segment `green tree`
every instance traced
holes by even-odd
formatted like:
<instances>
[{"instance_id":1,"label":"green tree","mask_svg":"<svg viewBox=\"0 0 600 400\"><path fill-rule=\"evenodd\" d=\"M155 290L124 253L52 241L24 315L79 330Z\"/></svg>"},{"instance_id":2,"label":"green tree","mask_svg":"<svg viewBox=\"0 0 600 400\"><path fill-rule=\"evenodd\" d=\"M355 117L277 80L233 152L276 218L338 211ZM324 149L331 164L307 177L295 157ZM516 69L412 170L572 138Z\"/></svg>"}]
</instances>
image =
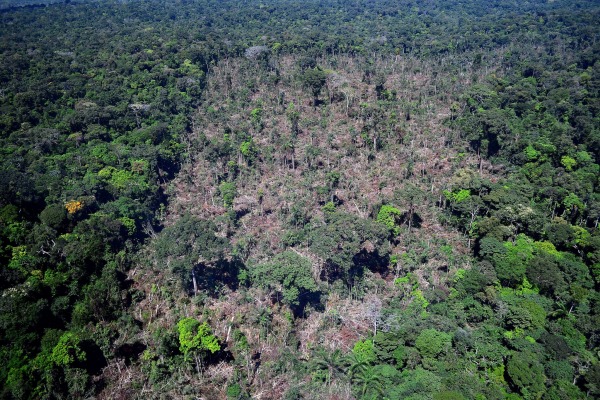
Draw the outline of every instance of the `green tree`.
<instances>
[{"instance_id":1,"label":"green tree","mask_svg":"<svg viewBox=\"0 0 600 400\"><path fill-rule=\"evenodd\" d=\"M310 250L325 261L325 272L328 279L341 278L351 283L356 277L361 275L365 266L373 268L387 268L389 264L389 258L390 246L387 240L389 233L386 227L376 221L358 218L354 215L339 211L327 213L327 224L314 229L310 234Z\"/></svg>"},{"instance_id":2,"label":"green tree","mask_svg":"<svg viewBox=\"0 0 600 400\"><path fill-rule=\"evenodd\" d=\"M202 374L203 360L207 352L214 353L220 350L220 346L217 339L213 334L208 324L205 322L201 324L198 320L188 317L179 321L177 325L179 336L179 348L186 360L193 358L195 362L196 369L198 374Z\"/></svg>"},{"instance_id":3,"label":"green tree","mask_svg":"<svg viewBox=\"0 0 600 400\"><path fill-rule=\"evenodd\" d=\"M66 222L67 214L65 207L59 204L51 204L44 209L40 214L40 219L43 223L56 230L60 230Z\"/></svg>"},{"instance_id":4,"label":"green tree","mask_svg":"<svg viewBox=\"0 0 600 400\"><path fill-rule=\"evenodd\" d=\"M253 109L252 109L250 114L251 122L255 129L259 131L262 130L264 125L262 120L263 110L260 108L255 108Z\"/></svg>"},{"instance_id":5,"label":"green tree","mask_svg":"<svg viewBox=\"0 0 600 400\"><path fill-rule=\"evenodd\" d=\"M423 357L433 358L446 351L450 348L451 344L452 336L446 333L438 331L434 329L426 329L420 333L415 342L415 346L419 351Z\"/></svg>"},{"instance_id":6,"label":"green tree","mask_svg":"<svg viewBox=\"0 0 600 400\"><path fill-rule=\"evenodd\" d=\"M519 352L512 355L506 365L506 371L511 383L522 395L526 399L537 399L543 394L545 387L545 382L546 378L542 367L537 360L536 356L532 354Z\"/></svg>"},{"instance_id":7,"label":"green tree","mask_svg":"<svg viewBox=\"0 0 600 400\"><path fill-rule=\"evenodd\" d=\"M397 223L402 214L400 210L393 206L389 205L383 205L380 209L377 216L377 221L385 225L395 237L400 233L400 228Z\"/></svg>"},{"instance_id":8,"label":"green tree","mask_svg":"<svg viewBox=\"0 0 600 400\"><path fill-rule=\"evenodd\" d=\"M50 357L51 362L58 366L67 366L71 365L75 362L86 360L86 354L80 349L80 338L75 333L67 332L62 335L54 348Z\"/></svg>"},{"instance_id":9,"label":"green tree","mask_svg":"<svg viewBox=\"0 0 600 400\"><path fill-rule=\"evenodd\" d=\"M326 81L327 75L320 67L306 69L300 78L304 86L311 91L313 98L313 104L316 106L318 102L318 97Z\"/></svg>"},{"instance_id":10,"label":"green tree","mask_svg":"<svg viewBox=\"0 0 600 400\"><path fill-rule=\"evenodd\" d=\"M569 156L563 156L561 159L561 163L565 168L568 171L572 171L573 168L576 164L577 166L577 161L573 158Z\"/></svg>"},{"instance_id":11,"label":"green tree","mask_svg":"<svg viewBox=\"0 0 600 400\"><path fill-rule=\"evenodd\" d=\"M585 204L581 200L575 193L569 193L563 200L563 204L565 208L564 215L568 216L573 217L579 213L583 212L585 208Z\"/></svg>"},{"instance_id":12,"label":"green tree","mask_svg":"<svg viewBox=\"0 0 600 400\"><path fill-rule=\"evenodd\" d=\"M502 243L496 239L491 237L485 237L480 241L479 252L480 256L485 259L490 261L493 265L498 278L503 285L515 287L523 281L528 263L533 259L534 251L533 240L525 235L520 233L514 242L506 242Z\"/></svg>"},{"instance_id":13,"label":"green tree","mask_svg":"<svg viewBox=\"0 0 600 400\"><path fill-rule=\"evenodd\" d=\"M289 103L289 104L286 110L286 115L290 124L291 128L291 131L293 136L297 136L299 132L299 126L300 114L293 103Z\"/></svg>"},{"instance_id":14,"label":"green tree","mask_svg":"<svg viewBox=\"0 0 600 400\"><path fill-rule=\"evenodd\" d=\"M356 361L357 361L369 364L376 362L376 357L374 344L372 340L363 340L356 342L351 352L355 357Z\"/></svg>"},{"instance_id":15,"label":"green tree","mask_svg":"<svg viewBox=\"0 0 600 400\"><path fill-rule=\"evenodd\" d=\"M310 260L292 251L286 251L273 257L272 261L258 265L250 270L253 282L258 286L268 289L281 291L283 298L283 302L298 312L302 309L304 304L308 301L319 291L315 280L312 275L312 264Z\"/></svg>"},{"instance_id":16,"label":"green tree","mask_svg":"<svg viewBox=\"0 0 600 400\"><path fill-rule=\"evenodd\" d=\"M181 277L182 283L187 288L191 286L193 280L198 278L195 268L202 263L207 264L216 263L223 259L228 244L226 240L216 235L217 231L216 225L212 222L199 219L186 213L174 224L164 229L153 243L157 258L160 267L167 266Z\"/></svg>"},{"instance_id":17,"label":"green tree","mask_svg":"<svg viewBox=\"0 0 600 400\"><path fill-rule=\"evenodd\" d=\"M232 207L235 196L236 196L237 190L236 186L234 182L222 182L219 186L219 191L223 200L224 206L228 208Z\"/></svg>"},{"instance_id":18,"label":"green tree","mask_svg":"<svg viewBox=\"0 0 600 400\"><path fill-rule=\"evenodd\" d=\"M395 193L395 197L400 204L403 204L406 210L405 220L407 223L409 232L413 226L413 225L418 227L421 220L417 213L417 209L426 199L425 193L418 187L409 183L401 190Z\"/></svg>"},{"instance_id":19,"label":"green tree","mask_svg":"<svg viewBox=\"0 0 600 400\"><path fill-rule=\"evenodd\" d=\"M389 389L386 393L387 398L400 399L412 398L417 399L425 399L432 398L433 394L439 392L442 386L440 377L429 371L419 368L414 369L407 369L402 372L401 377L401 383Z\"/></svg>"}]
</instances>

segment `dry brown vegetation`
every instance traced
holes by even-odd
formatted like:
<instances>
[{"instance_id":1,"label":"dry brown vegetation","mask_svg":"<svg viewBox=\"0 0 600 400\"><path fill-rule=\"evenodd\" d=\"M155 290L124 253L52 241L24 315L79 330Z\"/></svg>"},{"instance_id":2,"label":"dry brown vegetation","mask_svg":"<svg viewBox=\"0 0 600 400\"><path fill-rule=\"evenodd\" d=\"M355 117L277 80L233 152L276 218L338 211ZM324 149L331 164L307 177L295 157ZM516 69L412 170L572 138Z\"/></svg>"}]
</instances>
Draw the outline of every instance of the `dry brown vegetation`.
<instances>
[{"instance_id":1,"label":"dry brown vegetation","mask_svg":"<svg viewBox=\"0 0 600 400\"><path fill-rule=\"evenodd\" d=\"M422 288L440 287L444 292L446 277L464 264L449 264L448 257L432 246L432 239L450 244L457 256L468 253L466 238L439 222L441 191L451 187L457 171L477 167L476 157L456 153L459 134L445 126L461 89L469 83L473 73L468 65L453 79L432 74L432 68L419 60L397 56L375 59L372 69L385 78L384 89L396 92L396 99L379 108L373 77L365 76L365 59L341 55L318 61L329 76L321 95L324 104L313 106L310 95L299 83L297 59L291 56L273 57L268 66L260 67L245 59L225 59L211 69L203 102L194 118L194 129L186 139L188 160L168 189L171 200L164 223L170 225L185 213L221 222L221 234L230 238L244 260L261 261L284 249L283 237L289 226L290 213L295 206L309 219L322 214L321 208L330 198L317 190L327 186L327 174L336 170L341 176L332 194L339 208L363 218L373 218L378 205L386 203L404 207L398 194L410 183L425 194L423 203L416 204L416 211L422 219L420 227L402 231L395 242L394 254L430 252L426 263L410 267ZM255 399L279 399L288 387L287 377L269 375L273 370L259 366L277 363L292 338L297 341L300 354L308 358L316 346L348 352L356 341L374 332L377 309L400 290L392 282L398 271L409 268L403 264L372 273L365 280L370 296L353 295L353 287L346 288L350 296L329 295L321 312L308 309L303 318L290 322L286 308L258 289L234 291L224 290L218 297L190 298L181 292L178 281L154 261L150 250L148 257L153 266L145 266L143 278L132 271L132 277L146 297L138 306L137 316L144 324L142 341L152 348L159 344L148 334L161 329L168 331L184 316L201 316L210 323L217 337L232 349L232 329L239 329L247 337L251 350L234 357L245 357ZM240 151L235 159L237 192L233 207L240 217L235 230L222 217L228 212L219 193L219 184L228 173L229 166L222 159L212 162L206 158L205 143L222 141L225 134L233 141L242 131L250 134L258 150L257 160L247 160ZM173 398L185 398L185 385L201 387L206 398L225 398L225 384L232 378L233 368L224 362L216 362L207 367L201 377L181 370L178 376L186 378L158 391ZM324 399L348 399L352 396L348 386L334 381ZM124 379L107 396L111 398L130 395L134 381ZM299 132L294 136L286 110L291 102L299 114ZM317 271L320 260L301 244L292 249L313 261ZM257 323L258 314L267 309L272 318L267 328ZM115 363L108 366L106 374L122 373L130 367ZM254 108L260 108L262 126L253 125L249 117ZM440 82L454 82L453 87L440 87ZM373 150L373 134L378 142ZM364 111L374 107L373 115ZM408 296L403 302L406 306L411 300Z\"/></svg>"}]
</instances>

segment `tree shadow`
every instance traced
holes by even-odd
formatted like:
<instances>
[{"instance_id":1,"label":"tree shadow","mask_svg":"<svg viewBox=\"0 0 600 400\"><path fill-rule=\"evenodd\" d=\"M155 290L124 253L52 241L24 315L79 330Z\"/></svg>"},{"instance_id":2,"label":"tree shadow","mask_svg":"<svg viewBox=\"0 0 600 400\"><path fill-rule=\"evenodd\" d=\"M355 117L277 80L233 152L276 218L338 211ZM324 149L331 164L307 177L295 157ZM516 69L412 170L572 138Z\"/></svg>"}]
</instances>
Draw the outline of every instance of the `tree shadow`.
<instances>
[{"instance_id":1,"label":"tree shadow","mask_svg":"<svg viewBox=\"0 0 600 400\"><path fill-rule=\"evenodd\" d=\"M320 99L317 98L313 99L313 107L319 107L325 104L326 103L324 99Z\"/></svg>"},{"instance_id":2,"label":"tree shadow","mask_svg":"<svg viewBox=\"0 0 600 400\"><path fill-rule=\"evenodd\" d=\"M411 217L409 213L405 211L400 218L401 223L403 223L407 224L411 222L411 226L415 228L421 228L423 221L423 220L418 213L414 212L412 215L412 221L409 221Z\"/></svg>"},{"instance_id":3,"label":"tree shadow","mask_svg":"<svg viewBox=\"0 0 600 400\"><path fill-rule=\"evenodd\" d=\"M244 263L240 260L236 258L232 260L222 259L213 264L200 263L193 268L192 272L196 279L197 286L198 290L205 291L209 296L214 297L218 296L221 289L226 287L233 291L237 290L239 286L239 280L238 276L241 270L244 269ZM190 282L189 290L193 293L193 283Z\"/></svg>"},{"instance_id":4,"label":"tree shadow","mask_svg":"<svg viewBox=\"0 0 600 400\"><path fill-rule=\"evenodd\" d=\"M116 349L115 353L116 357L124 359L125 365L129 366L133 361L137 361L144 350L148 347L142 343L138 341L133 343L126 343L121 345Z\"/></svg>"},{"instance_id":5,"label":"tree shadow","mask_svg":"<svg viewBox=\"0 0 600 400\"><path fill-rule=\"evenodd\" d=\"M331 283L337 280L344 280L346 277L346 273L343 268L334 263L330 262L326 262L324 267L321 271L319 278L321 281L325 281Z\"/></svg>"},{"instance_id":6,"label":"tree shadow","mask_svg":"<svg viewBox=\"0 0 600 400\"><path fill-rule=\"evenodd\" d=\"M225 346L227 345L223 343L219 343L221 350L214 353L207 352L203 362L207 365L214 365L223 362L229 363L235 360L235 358L230 350Z\"/></svg>"},{"instance_id":7,"label":"tree shadow","mask_svg":"<svg viewBox=\"0 0 600 400\"><path fill-rule=\"evenodd\" d=\"M353 256L352 260L352 264L350 268L346 270L338 265L329 262L321 272L320 279L331 283L337 280L342 280L347 283L353 284L354 282L363 278L365 268L369 269L370 271L378 273L384 276L389 272L389 255L380 255L377 250L369 251L363 248L360 252Z\"/></svg>"},{"instance_id":8,"label":"tree shadow","mask_svg":"<svg viewBox=\"0 0 600 400\"><path fill-rule=\"evenodd\" d=\"M86 361L80 366L85 369L89 374L95 376L100 375L102 371L108 364L108 363L102 351L98 345L91 340L85 340L80 342L80 346L81 350L85 352L86 356Z\"/></svg>"},{"instance_id":9,"label":"tree shadow","mask_svg":"<svg viewBox=\"0 0 600 400\"><path fill-rule=\"evenodd\" d=\"M290 309L294 317L295 318L304 317L306 308L308 306L319 312L324 312L325 308L321 301L322 293L319 291L313 292L307 291L299 294L299 304L295 305L290 305Z\"/></svg>"},{"instance_id":10,"label":"tree shadow","mask_svg":"<svg viewBox=\"0 0 600 400\"><path fill-rule=\"evenodd\" d=\"M356 268L364 269L364 267L368 268L372 272L378 273L384 276L389 272L389 266L390 260L388 254L382 255L376 250L370 252L363 248L360 252L353 257L353 262ZM364 272L359 272L361 273L356 276L361 278ZM350 270L352 272L354 268Z\"/></svg>"}]
</instances>

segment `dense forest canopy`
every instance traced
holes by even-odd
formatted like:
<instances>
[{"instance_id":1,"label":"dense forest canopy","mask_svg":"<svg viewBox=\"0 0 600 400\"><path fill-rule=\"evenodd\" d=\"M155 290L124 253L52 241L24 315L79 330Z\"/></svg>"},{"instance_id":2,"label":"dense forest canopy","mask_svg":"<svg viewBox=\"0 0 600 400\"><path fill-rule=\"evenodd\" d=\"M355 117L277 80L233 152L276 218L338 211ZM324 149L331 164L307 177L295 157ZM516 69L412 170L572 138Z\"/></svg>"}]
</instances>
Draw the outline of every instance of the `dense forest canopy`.
<instances>
[{"instance_id":1,"label":"dense forest canopy","mask_svg":"<svg viewBox=\"0 0 600 400\"><path fill-rule=\"evenodd\" d=\"M0 398L414 399L571 399L600 397L600 23L600 4L596 1L288 1L136 1L0 2L0 364Z\"/></svg>"}]
</instances>

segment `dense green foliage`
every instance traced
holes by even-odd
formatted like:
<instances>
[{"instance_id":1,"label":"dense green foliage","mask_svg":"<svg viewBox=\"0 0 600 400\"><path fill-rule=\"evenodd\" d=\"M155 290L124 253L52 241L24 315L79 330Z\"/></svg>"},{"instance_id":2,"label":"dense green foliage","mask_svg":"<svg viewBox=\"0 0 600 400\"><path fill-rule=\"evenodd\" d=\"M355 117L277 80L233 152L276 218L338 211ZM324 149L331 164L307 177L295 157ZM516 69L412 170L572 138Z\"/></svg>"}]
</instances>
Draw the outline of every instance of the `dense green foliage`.
<instances>
[{"instance_id":1,"label":"dense green foliage","mask_svg":"<svg viewBox=\"0 0 600 400\"><path fill-rule=\"evenodd\" d=\"M282 293L284 303L288 305L297 307L307 303L310 299L318 290L317 284L311 274L311 265L310 261L295 253L291 252L284 252L275 256L271 262L259 265L252 269L253 279L254 283L260 287L270 288L274 290L279 289Z\"/></svg>"},{"instance_id":2,"label":"dense green foliage","mask_svg":"<svg viewBox=\"0 0 600 400\"><path fill-rule=\"evenodd\" d=\"M137 397L435 399L572 399L600 397L600 8L595 0L539 2L489 1L230 1L207 0L168 2L134 0L126 2L70 2L10 9L14 2L0 1L0 74L0 364L0 398L132 398Z\"/></svg>"}]
</instances>

